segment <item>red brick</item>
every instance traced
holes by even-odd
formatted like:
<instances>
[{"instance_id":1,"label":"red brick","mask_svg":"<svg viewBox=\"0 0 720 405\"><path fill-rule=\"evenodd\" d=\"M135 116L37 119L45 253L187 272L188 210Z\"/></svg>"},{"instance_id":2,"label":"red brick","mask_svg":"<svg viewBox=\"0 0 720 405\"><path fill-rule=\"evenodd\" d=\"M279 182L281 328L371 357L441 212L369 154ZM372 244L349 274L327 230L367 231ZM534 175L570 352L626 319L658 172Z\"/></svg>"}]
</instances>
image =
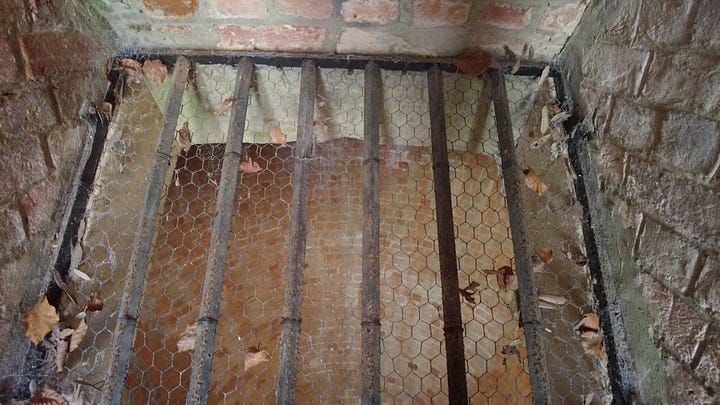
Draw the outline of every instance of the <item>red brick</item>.
<instances>
[{"instance_id":1,"label":"red brick","mask_svg":"<svg viewBox=\"0 0 720 405\"><path fill-rule=\"evenodd\" d=\"M355 28L346 28L342 33L337 44L337 53L361 53L380 55L407 54L415 54L419 51L402 38L385 33L376 31L363 30Z\"/></svg>"},{"instance_id":2,"label":"red brick","mask_svg":"<svg viewBox=\"0 0 720 405\"><path fill-rule=\"evenodd\" d=\"M13 81L18 77L16 61L12 45L8 36L0 36L0 55L4 55L0 60L0 84Z\"/></svg>"},{"instance_id":3,"label":"red brick","mask_svg":"<svg viewBox=\"0 0 720 405\"><path fill-rule=\"evenodd\" d=\"M27 27L27 23L28 21L25 12L24 0L2 0L0 3L0 32L6 33L14 28L18 28L23 32Z\"/></svg>"},{"instance_id":4,"label":"red brick","mask_svg":"<svg viewBox=\"0 0 720 405\"><path fill-rule=\"evenodd\" d=\"M490 25L508 29L523 29L528 25L532 9L505 4L492 3L481 6L479 14L479 21Z\"/></svg>"},{"instance_id":5,"label":"red brick","mask_svg":"<svg viewBox=\"0 0 720 405\"><path fill-rule=\"evenodd\" d=\"M556 32L560 32L569 34L573 32L582 15L584 8L578 4L568 4L559 8L547 10L543 18L540 28L550 31Z\"/></svg>"},{"instance_id":6,"label":"red brick","mask_svg":"<svg viewBox=\"0 0 720 405\"><path fill-rule=\"evenodd\" d=\"M55 130L49 133L47 139L48 146L53 165L61 174L62 179L70 176L77 165L79 156L84 144L83 139L89 139L85 126L78 126Z\"/></svg>"},{"instance_id":7,"label":"red brick","mask_svg":"<svg viewBox=\"0 0 720 405\"><path fill-rule=\"evenodd\" d=\"M386 24L397 19L398 15L398 2L391 0L350 0L342 3L341 15L346 22L358 22L371 23Z\"/></svg>"},{"instance_id":8,"label":"red brick","mask_svg":"<svg viewBox=\"0 0 720 405\"><path fill-rule=\"evenodd\" d=\"M221 38L217 45L220 49L246 50L289 51L316 51L321 49L326 35L326 30L320 27L308 26L255 27L251 26L227 25L219 25L215 29Z\"/></svg>"},{"instance_id":9,"label":"red brick","mask_svg":"<svg viewBox=\"0 0 720 405\"><path fill-rule=\"evenodd\" d=\"M153 12L157 12L167 17L180 17L189 16L198 10L198 0L143 0L146 10Z\"/></svg>"},{"instance_id":10,"label":"red brick","mask_svg":"<svg viewBox=\"0 0 720 405\"><path fill-rule=\"evenodd\" d=\"M58 203L60 191L60 183L53 178L49 178L31 190L21 198L20 203L23 213L27 221L29 234L33 235L39 232L50 223L53 218Z\"/></svg>"},{"instance_id":11,"label":"red brick","mask_svg":"<svg viewBox=\"0 0 720 405\"><path fill-rule=\"evenodd\" d=\"M208 3L210 15L215 18L242 18L261 19L267 17L267 7L266 0L210 0L209 5Z\"/></svg>"},{"instance_id":12,"label":"red brick","mask_svg":"<svg viewBox=\"0 0 720 405\"><path fill-rule=\"evenodd\" d=\"M458 1L434 0L416 0L414 3L414 25L426 27L454 25L462 25L467 21L470 8L470 4Z\"/></svg>"},{"instance_id":13,"label":"red brick","mask_svg":"<svg viewBox=\"0 0 720 405\"><path fill-rule=\"evenodd\" d=\"M29 78L34 78L57 73L85 70L91 67L93 56L100 50L96 40L76 31L67 31L65 32L44 32L32 33L25 35L20 38L21 51L25 60L27 74Z\"/></svg>"},{"instance_id":14,"label":"red brick","mask_svg":"<svg viewBox=\"0 0 720 405\"><path fill-rule=\"evenodd\" d=\"M323 19L332 17L333 5L333 0L278 0L276 4L280 14L306 18L313 19Z\"/></svg>"},{"instance_id":15,"label":"red brick","mask_svg":"<svg viewBox=\"0 0 720 405\"><path fill-rule=\"evenodd\" d=\"M3 235L0 239L0 257L4 256L13 249L21 244L25 238L25 231L24 231L22 219L19 212L14 209L6 209L0 211L0 231Z\"/></svg>"},{"instance_id":16,"label":"red brick","mask_svg":"<svg viewBox=\"0 0 720 405\"><path fill-rule=\"evenodd\" d=\"M78 117L78 113L82 103L86 99L94 103L99 103L107 85L105 80L101 75L84 72L75 72L70 74L56 75L52 80L52 87L60 112L60 117L63 122L67 122Z\"/></svg>"},{"instance_id":17,"label":"red brick","mask_svg":"<svg viewBox=\"0 0 720 405\"><path fill-rule=\"evenodd\" d=\"M27 136L27 137L8 139L3 140L0 144L3 151L3 159L0 159L0 189L2 193L0 198L4 198L11 195L15 192L21 191L45 177L48 173L43 153L39 140L36 136Z\"/></svg>"}]
</instances>

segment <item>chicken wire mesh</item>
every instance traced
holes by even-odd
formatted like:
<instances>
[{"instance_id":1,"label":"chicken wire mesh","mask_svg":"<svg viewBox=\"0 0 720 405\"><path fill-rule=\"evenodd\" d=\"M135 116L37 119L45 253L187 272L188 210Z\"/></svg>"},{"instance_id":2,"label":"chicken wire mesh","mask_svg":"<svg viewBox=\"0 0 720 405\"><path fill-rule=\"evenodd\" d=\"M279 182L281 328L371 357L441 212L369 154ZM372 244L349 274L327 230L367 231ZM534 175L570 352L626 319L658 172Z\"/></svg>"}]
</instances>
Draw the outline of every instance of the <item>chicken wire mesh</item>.
<instances>
[{"instance_id":1,"label":"chicken wire mesh","mask_svg":"<svg viewBox=\"0 0 720 405\"><path fill-rule=\"evenodd\" d=\"M255 66L245 125L243 160L230 230L210 382L209 403L269 403L275 401L281 312L284 291L283 271L289 261L290 231L301 69ZM381 399L383 403L444 403L449 400L433 176L426 73L382 71L380 138ZM186 399L191 372L191 351L184 350L197 319L230 116L225 106L232 102L235 66L193 64L176 126L192 133L191 144L174 143L165 177L156 228L121 403L180 403ZM361 394L361 331L363 132L363 71L319 68L308 197L307 237L296 394L297 403L356 403ZM444 72L443 82L452 200L454 222L469 403L530 403L532 391L515 275L515 262L489 85L484 79ZM77 282L83 295L100 294L106 308L88 316L88 333L62 365L58 379L78 384L89 403L96 403L109 381L103 379L111 357L115 325L141 218L170 82L126 82L123 99L115 113L78 244L84 252L77 268L91 280ZM582 264L581 216L569 190L561 138L541 138L542 106L552 102L554 95L532 78L508 77L508 94L520 162L543 176L550 190L542 197L526 191L524 216L533 247L553 249L554 258L537 277L539 293L550 300L543 307L544 346L547 350L550 399L560 403L578 403L594 393L601 400L607 384L603 364L584 352L575 323L594 308L589 277ZM272 137L281 133L286 145Z\"/></svg>"}]
</instances>

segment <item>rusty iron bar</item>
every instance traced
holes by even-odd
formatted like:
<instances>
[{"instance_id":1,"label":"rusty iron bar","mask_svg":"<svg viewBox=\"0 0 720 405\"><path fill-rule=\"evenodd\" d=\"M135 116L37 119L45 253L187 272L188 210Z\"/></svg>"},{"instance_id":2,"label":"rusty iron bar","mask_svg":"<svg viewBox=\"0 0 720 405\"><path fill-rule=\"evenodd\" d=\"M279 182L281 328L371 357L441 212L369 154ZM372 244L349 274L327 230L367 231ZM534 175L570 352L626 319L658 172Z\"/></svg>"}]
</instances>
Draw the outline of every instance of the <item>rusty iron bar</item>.
<instances>
[{"instance_id":1,"label":"rusty iron bar","mask_svg":"<svg viewBox=\"0 0 720 405\"><path fill-rule=\"evenodd\" d=\"M224 269L226 260L229 233L234 212L238 174L238 168L243 152L243 142L245 122L253 71L253 61L245 56L239 63L236 79L234 95L235 101L232 106L228 132L223 159L219 186L208 254L196 332L196 343L192 357L190 383L186 400L187 405L206 404L209 390L214 348L214 340L217 328Z\"/></svg>"},{"instance_id":2,"label":"rusty iron bar","mask_svg":"<svg viewBox=\"0 0 720 405\"><path fill-rule=\"evenodd\" d=\"M364 77L364 149L363 208L362 304L362 387L361 404L366 405L375 405L380 403L380 279L379 256L379 131L380 109L380 90L381 86L379 65L371 61L365 66Z\"/></svg>"},{"instance_id":3,"label":"rusty iron bar","mask_svg":"<svg viewBox=\"0 0 720 405\"><path fill-rule=\"evenodd\" d=\"M295 168L292 179L293 193L291 211L290 249L288 265L285 270L285 285L286 289L282 313L280 341L279 367L276 385L276 404L282 405L294 403L297 367L297 352L301 322L302 287L305 262L306 240L307 229L306 223L313 140L314 105L317 93L317 69L314 61L306 60L302 65L298 119L297 142L295 148Z\"/></svg>"},{"instance_id":4,"label":"rusty iron bar","mask_svg":"<svg viewBox=\"0 0 720 405\"><path fill-rule=\"evenodd\" d=\"M464 355L463 326L461 314L457 262L454 229L445 120L444 97L442 85L442 71L435 64L428 70L428 92L431 134L434 185L440 266L445 340L447 361L449 404L468 404L465 358Z\"/></svg>"},{"instance_id":5,"label":"rusty iron bar","mask_svg":"<svg viewBox=\"0 0 720 405\"><path fill-rule=\"evenodd\" d=\"M541 340L543 331L540 317L537 294L537 282L532 269L532 250L528 237L527 227L523 216L524 198L523 175L516 157L509 107L503 72L497 69L489 69L488 76L490 80L502 165L502 169L506 192L512 239L516 261L518 284L518 291L520 298L520 309L528 354L529 370L534 404L549 403L547 392L549 385L544 347Z\"/></svg>"},{"instance_id":6,"label":"rusty iron bar","mask_svg":"<svg viewBox=\"0 0 720 405\"><path fill-rule=\"evenodd\" d=\"M115 330L111 362L105 377L107 384L102 396L101 404L120 404L125 379L127 376L130 354L133 344L144 283L148 268L158 217L167 172L170 168L170 157L183 95L188 82L190 64L185 58L179 57L176 61L173 71L172 82L165 108L162 125L158 138L158 144L146 194L138 230L138 236L129 267L128 279L123 294L118 314L118 322Z\"/></svg>"}]
</instances>

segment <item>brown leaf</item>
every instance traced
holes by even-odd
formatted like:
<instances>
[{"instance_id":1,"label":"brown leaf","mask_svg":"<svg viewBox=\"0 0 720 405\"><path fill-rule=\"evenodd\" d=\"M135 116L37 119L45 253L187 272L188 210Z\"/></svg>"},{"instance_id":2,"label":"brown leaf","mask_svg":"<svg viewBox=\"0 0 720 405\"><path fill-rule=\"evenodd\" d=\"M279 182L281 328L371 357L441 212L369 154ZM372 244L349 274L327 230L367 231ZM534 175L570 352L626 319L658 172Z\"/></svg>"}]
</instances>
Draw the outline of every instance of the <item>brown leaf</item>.
<instances>
[{"instance_id":1,"label":"brown leaf","mask_svg":"<svg viewBox=\"0 0 720 405\"><path fill-rule=\"evenodd\" d=\"M541 273L545 271L546 269L546 263L540 259L540 257L536 255L531 256L532 262L533 271L536 273Z\"/></svg>"},{"instance_id":2,"label":"brown leaf","mask_svg":"<svg viewBox=\"0 0 720 405\"><path fill-rule=\"evenodd\" d=\"M244 367L245 371L264 362L268 362L270 359L269 351L265 350L261 350L253 353L249 352L246 352L244 362Z\"/></svg>"},{"instance_id":3,"label":"brown leaf","mask_svg":"<svg viewBox=\"0 0 720 405\"><path fill-rule=\"evenodd\" d=\"M236 100L234 97L230 97L225 99L220 107L216 110L214 114L215 116L219 116L223 115L229 111Z\"/></svg>"},{"instance_id":4,"label":"brown leaf","mask_svg":"<svg viewBox=\"0 0 720 405\"><path fill-rule=\"evenodd\" d=\"M262 170L258 163L253 161L249 156L239 164L239 170L243 173L257 173L261 171Z\"/></svg>"},{"instance_id":5,"label":"brown leaf","mask_svg":"<svg viewBox=\"0 0 720 405\"><path fill-rule=\"evenodd\" d=\"M538 257L546 264L551 264L554 260L554 255L552 250L548 247L542 247L538 253Z\"/></svg>"},{"instance_id":6,"label":"brown leaf","mask_svg":"<svg viewBox=\"0 0 720 405\"><path fill-rule=\"evenodd\" d=\"M604 344L604 338L602 334L596 332L590 331L585 331L580 336L581 344L583 348L585 353L596 358L601 359L605 359Z\"/></svg>"},{"instance_id":7,"label":"brown leaf","mask_svg":"<svg viewBox=\"0 0 720 405\"><path fill-rule=\"evenodd\" d=\"M134 82L139 83L143 76L142 66L138 61L129 58L119 59L118 64L121 69L125 71L129 80Z\"/></svg>"},{"instance_id":8,"label":"brown leaf","mask_svg":"<svg viewBox=\"0 0 720 405\"><path fill-rule=\"evenodd\" d=\"M193 145L192 140L192 134L189 128L189 124L186 120L181 129L176 132L176 138L181 148L184 152L188 152L191 146Z\"/></svg>"},{"instance_id":9,"label":"brown leaf","mask_svg":"<svg viewBox=\"0 0 720 405\"><path fill-rule=\"evenodd\" d=\"M527 169L522 172L525 174L525 182L526 186L542 197L547 190L547 186L542 179L533 169Z\"/></svg>"},{"instance_id":10,"label":"brown leaf","mask_svg":"<svg viewBox=\"0 0 720 405\"><path fill-rule=\"evenodd\" d=\"M286 136L281 130L279 126L275 125L273 126L272 126L269 132L270 143L273 144L278 144L282 146L286 146Z\"/></svg>"},{"instance_id":11,"label":"brown leaf","mask_svg":"<svg viewBox=\"0 0 720 405\"><path fill-rule=\"evenodd\" d=\"M454 59L453 63L461 72L477 76L484 74L490 66L496 64L490 54L479 49L470 49L465 51Z\"/></svg>"},{"instance_id":12,"label":"brown leaf","mask_svg":"<svg viewBox=\"0 0 720 405\"><path fill-rule=\"evenodd\" d=\"M86 323L85 319L81 319L81 320L77 327L73 331L70 337L68 352L71 352L78 348L82 340L86 334L88 329L87 323Z\"/></svg>"},{"instance_id":13,"label":"brown leaf","mask_svg":"<svg viewBox=\"0 0 720 405\"><path fill-rule=\"evenodd\" d=\"M55 360L56 368L57 373L61 371L63 366L68 352L69 342L65 341L66 340L60 339L56 347Z\"/></svg>"},{"instance_id":14,"label":"brown leaf","mask_svg":"<svg viewBox=\"0 0 720 405\"><path fill-rule=\"evenodd\" d=\"M53 328L59 321L59 317L54 306L50 305L46 296L43 296L35 305L23 318L23 324L25 328L25 335L35 344L39 343Z\"/></svg>"},{"instance_id":15,"label":"brown leaf","mask_svg":"<svg viewBox=\"0 0 720 405\"><path fill-rule=\"evenodd\" d=\"M146 60L142 66L142 71L147 79L157 83L162 83L165 79L167 75L167 66L163 64L162 60Z\"/></svg>"},{"instance_id":16,"label":"brown leaf","mask_svg":"<svg viewBox=\"0 0 720 405\"><path fill-rule=\"evenodd\" d=\"M594 313L590 312L591 313L585 313L579 321L575 325L575 330L580 333L587 331L591 331L598 332L600 328L598 316Z\"/></svg>"},{"instance_id":17,"label":"brown leaf","mask_svg":"<svg viewBox=\"0 0 720 405\"><path fill-rule=\"evenodd\" d=\"M183 352L193 350L195 346L196 342L196 336L197 322L187 326L181 336L177 343L178 352Z\"/></svg>"},{"instance_id":18,"label":"brown leaf","mask_svg":"<svg viewBox=\"0 0 720 405\"><path fill-rule=\"evenodd\" d=\"M100 298L94 293L92 293L90 297L86 306L86 310L90 312L94 312L102 310L104 305L103 300Z\"/></svg>"},{"instance_id":19,"label":"brown leaf","mask_svg":"<svg viewBox=\"0 0 720 405\"><path fill-rule=\"evenodd\" d=\"M67 405L68 403L66 399L59 393L53 390L44 389L40 391L35 394L28 400L28 404L39 405Z\"/></svg>"},{"instance_id":20,"label":"brown leaf","mask_svg":"<svg viewBox=\"0 0 720 405\"><path fill-rule=\"evenodd\" d=\"M320 117L316 119L313 123L319 130L325 133L327 133L329 130L327 123L327 121L329 121L331 117L327 116L325 117Z\"/></svg>"},{"instance_id":21,"label":"brown leaf","mask_svg":"<svg viewBox=\"0 0 720 405\"><path fill-rule=\"evenodd\" d=\"M512 267L508 266L503 266L496 270L492 269L484 269L483 271L487 274L496 274L497 278L498 286L502 289L506 291L508 286L511 282L511 278L514 274Z\"/></svg>"}]
</instances>

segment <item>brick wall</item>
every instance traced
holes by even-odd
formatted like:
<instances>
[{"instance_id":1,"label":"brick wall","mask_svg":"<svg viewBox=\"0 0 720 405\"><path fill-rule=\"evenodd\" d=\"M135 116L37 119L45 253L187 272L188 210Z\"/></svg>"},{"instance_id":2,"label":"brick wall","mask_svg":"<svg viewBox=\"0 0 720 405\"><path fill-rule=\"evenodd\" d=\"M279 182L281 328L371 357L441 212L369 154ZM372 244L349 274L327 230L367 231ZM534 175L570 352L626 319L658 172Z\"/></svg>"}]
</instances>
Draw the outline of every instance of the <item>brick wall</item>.
<instances>
[{"instance_id":1,"label":"brick wall","mask_svg":"<svg viewBox=\"0 0 720 405\"><path fill-rule=\"evenodd\" d=\"M21 373L31 343L25 338L21 322L22 315L36 300L50 280L53 262L61 234L62 218L68 204L77 170L92 136L89 126L78 119L78 111L84 98L94 103L101 98L106 84L99 67L110 52L100 44L112 44L112 37L100 27L101 17L74 1L7 0L0 2L0 140L4 156L0 161L0 258L0 336L6 349L0 351L0 378Z\"/></svg>"},{"instance_id":2,"label":"brick wall","mask_svg":"<svg viewBox=\"0 0 720 405\"><path fill-rule=\"evenodd\" d=\"M602 240L606 269L616 288L612 294L623 314L627 346L635 366L639 395L646 403L715 403L711 395L720 391L720 268L717 261L720 248L720 184L718 177L720 142L720 33L717 29L720 10L712 0L681 1L636 0L632 1L608 1L588 9L562 56L586 123L593 130L588 148L592 165L586 167L595 174L587 180L595 194L590 198L596 212L595 224Z\"/></svg>"},{"instance_id":3,"label":"brick wall","mask_svg":"<svg viewBox=\"0 0 720 405\"><path fill-rule=\"evenodd\" d=\"M536 60L550 60L558 53L577 23L584 9L584 1L574 0L541 1L511 0L470 1L466 0L212 0L205 1L167 0L129 0L125 1L99 0L94 5L108 17L119 37L120 48L161 48L243 50L401 55L425 55L448 56L456 55L466 47L481 47L502 56L505 43L519 54L524 44L533 45Z\"/></svg>"}]
</instances>

